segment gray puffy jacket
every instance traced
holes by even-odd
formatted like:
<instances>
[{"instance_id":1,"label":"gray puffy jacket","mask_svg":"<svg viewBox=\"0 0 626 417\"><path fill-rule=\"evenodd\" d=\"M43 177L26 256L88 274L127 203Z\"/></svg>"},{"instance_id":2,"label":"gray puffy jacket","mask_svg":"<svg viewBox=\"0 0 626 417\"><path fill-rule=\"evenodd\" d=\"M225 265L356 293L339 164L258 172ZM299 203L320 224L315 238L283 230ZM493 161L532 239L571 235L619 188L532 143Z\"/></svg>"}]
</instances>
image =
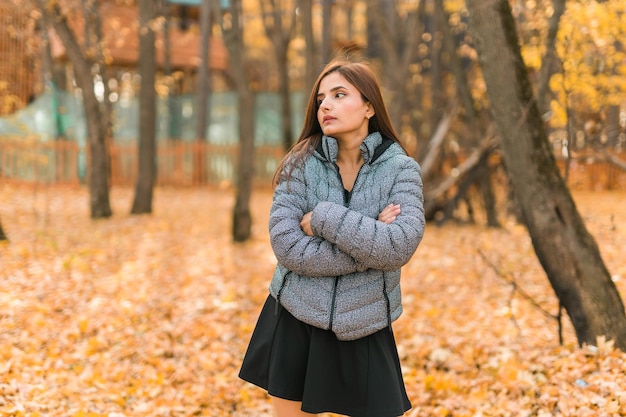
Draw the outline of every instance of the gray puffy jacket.
<instances>
[{"instance_id":1,"label":"gray puffy jacket","mask_svg":"<svg viewBox=\"0 0 626 417\"><path fill-rule=\"evenodd\" d=\"M340 340L353 340L369 335L391 324L402 313L400 282L400 268L410 260L422 238L425 227L421 173L419 166L415 160L407 156L399 145L376 132L369 135L360 146L365 161L356 179L351 193L345 192L336 162L338 148L335 138L323 136L320 145L302 167L294 170L292 178L279 184L275 189L269 224L271 243L278 263L269 288L271 295L285 308L299 320L319 328L332 330ZM390 225L377 220L379 213L390 203L401 204L401 213ZM311 219L312 237L305 234L299 225L303 215L313 210Z\"/></svg>"}]
</instances>

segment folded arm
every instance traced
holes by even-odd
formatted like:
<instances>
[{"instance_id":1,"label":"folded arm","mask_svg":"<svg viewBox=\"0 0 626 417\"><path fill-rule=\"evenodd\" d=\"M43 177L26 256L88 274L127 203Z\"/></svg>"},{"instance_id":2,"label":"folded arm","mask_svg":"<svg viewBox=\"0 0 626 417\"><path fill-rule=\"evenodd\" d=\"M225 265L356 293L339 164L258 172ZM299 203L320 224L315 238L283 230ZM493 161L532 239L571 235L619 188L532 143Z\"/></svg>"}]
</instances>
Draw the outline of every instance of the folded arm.
<instances>
[{"instance_id":1,"label":"folded arm","mask_svg":"<svg viewBox=\"0 0 626 417\"><path fill-rule=\"evenodd\" d=\"M343 251L336 245L320 236L308 236L301 226L301 222L307 211L305 198L306 184L294 176L288 183L284 182L278 185L274 193L274 199L270 215L270 239L274 253L279 263L288 269L302 275L314 277L322 277L344 275L364 270L363 266L358 264L353 257Z\"/></svg>"},{"instance_id":2,"label":"folded arm","mask_svg":"<svg viewBox=\"0 0 626 417\"><path fill-rule=\"evenodd\" d=\"M311 228L314 234L335 245L338 249L352 257L362 267L390 271L398 269L410 260L423 236L425 225L421 176L419 166L413 161L407 160L406 165L398 171L389 198L392 204L400 205L400 211L392 222L387 222L372 218L338 204L329 202L321 202L314 209L311 218Z\"/></svg>"}]
</instances>

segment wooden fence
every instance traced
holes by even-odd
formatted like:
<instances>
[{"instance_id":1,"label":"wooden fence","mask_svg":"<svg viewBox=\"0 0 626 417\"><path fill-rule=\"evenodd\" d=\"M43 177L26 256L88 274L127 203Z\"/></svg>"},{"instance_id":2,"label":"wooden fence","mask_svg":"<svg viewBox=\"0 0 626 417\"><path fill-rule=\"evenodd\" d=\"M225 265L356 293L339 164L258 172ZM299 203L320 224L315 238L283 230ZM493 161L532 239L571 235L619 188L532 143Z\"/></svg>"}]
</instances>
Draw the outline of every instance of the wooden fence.
<instances>
[{"instance_id":1,"label":"wooden fence","mask_svg":"<svg viewBox=\"0 0 626 417\"><path fill-rule=\"evenodd\" d=\"M0 180L23 183L68 184L86 183L88 166L86 153L76 143L67 141L40 142L40 141L0 138ZM238 146L172 141L159 143L157 151L157 185L178 186L217 185L234 182L238 156ZM584 161L570 161L568 182L570 189L583 190L626 190L626 173L608 162L589 159ZM111 183L115 186L131 186L135 184L137 172L137 145L113 144L110 149L111 161ZM254 170L254 183L258 186L270 186L273 174L283 155L282 148L275 146L260 146L255 149ZM562 172L564 172L564 161L557 161Z\"/></svg>"},{"instance_id":2,"label":"wooden fence","mask_svg":"<svg viewBox=\"0 0 626 417\"><path fill-rule=\"evenodd\" d=\"M570 160L567 175L567 183L569 188L573 190L588 190L592 191L611 190L626 190L626 172L613 164L607 161L590 158L588 159ZM562 174L565 175L565 160L559 159L557 163ZM626 153L620 153L619 158L623 161L626 157Z\"/></svg>"},{"instance_id":3,"label":"wooden fence","mask_svg":"<svg viewBox=\"0 0 626 417\"><path fill-rule=\"evenodd\" d=\"M163 185L180 186L215 185L234 182L237 168L239 145L222 145L203 143L169 141L159 144L157 151L157 185ZM111 179L113 185L134 185L138 168L137 145L115 145L111 146ZM254 180L256 185L271 185L272 176L283 155L282 148L275 146L259 146L255 148L254 169Z\"/></svg>"},{"instance_id":4,"label":"wooden fence","mask_svg":"<svg viewBox=\"0 0 626 417\"><path fill-rule=\"evenodd\" d=\"M46 183L79 184L79 149L76 143L67 141L43 142L31 139L13 140L0 139L0 180L29 183Z\"/></svg>"},{"instance_id":5,"label":"wooden fence","mask_svg":"<svg viewBox=\"0 0 626 417\"><path fill-rule=\"evenodd\" d=\"M41 142L0 139L0 180L23 183L68 184L78 184L87 182L88 156L76 143L67 141ZM158 144L157 153L157 185L184 186L207 185L217 185L233 182L236 174L239 146L235 145L222 145L173 141ZM111 165L111 185L116 186L131 186L135 184L138 168L137 145L114 144L110 147ZM273 146L260 146L255 149L254 185L270 185L274 171L283 156L282 148Z\"/></svg>"}]
</instances>

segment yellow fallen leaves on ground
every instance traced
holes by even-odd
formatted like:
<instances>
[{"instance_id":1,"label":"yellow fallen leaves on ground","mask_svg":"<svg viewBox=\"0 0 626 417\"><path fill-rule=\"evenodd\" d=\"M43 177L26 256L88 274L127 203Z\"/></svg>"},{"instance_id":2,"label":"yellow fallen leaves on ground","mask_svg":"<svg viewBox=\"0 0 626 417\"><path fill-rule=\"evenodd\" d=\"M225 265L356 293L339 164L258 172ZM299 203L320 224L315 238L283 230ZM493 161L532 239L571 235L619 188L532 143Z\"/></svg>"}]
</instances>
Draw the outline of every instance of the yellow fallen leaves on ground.
<instances>
[{"instance_id":1,"label":"yellow fallen leaves on ground","mask_svg":"<svg viewBox=\"0 0 626 417\"><path fill-rule=\"evenodd\" d=\"M155 193L153 215L129 216L133 190L112 189L113 218L95 221L89 219L87 189L54 187L26 188L0 184L0 220L11 241L0 246L0 416L126 417L135 416L271 416L268 397L259 389L238 379L237 371L269 284L275 261L267 238L267 218L272 197L268 190L256 190L253 196L253 238L239 245L230 239L233 190L159 188ZM404 314L394 325L409 395L414 406L406 416L626 416L626 356L605 340L579 349L568 319L564 318L564 347L558 344L557 324L512 291L512 284L498 276L484 258L496 264L546 310L556 315L558 304L533 251L524 228L506 220L502 229L487 229L479 225L429 225L422 246L403 272ZM578 208L599 245L606 263L622 295L626 297L626 266L621 258L626 236L626 193L575 193Z\"/></svg>"}]
</instances>

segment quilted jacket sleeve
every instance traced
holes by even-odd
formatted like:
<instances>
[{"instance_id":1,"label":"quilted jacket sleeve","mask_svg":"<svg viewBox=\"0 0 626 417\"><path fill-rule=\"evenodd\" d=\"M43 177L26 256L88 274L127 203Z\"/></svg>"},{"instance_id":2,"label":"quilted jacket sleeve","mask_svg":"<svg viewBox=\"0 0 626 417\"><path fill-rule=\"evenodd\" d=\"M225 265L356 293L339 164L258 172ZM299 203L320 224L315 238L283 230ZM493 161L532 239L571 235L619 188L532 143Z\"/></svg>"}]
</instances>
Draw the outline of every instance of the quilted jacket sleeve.
<instances>
[{"instance_id":1,"label":"quilted jacket sleeve","mask_svg":"<svg viewBox=\"0 0 626 417\"><path fill-rule=\"evenodd\" d=\"M298 274L313 277L325 277L343 275L363 270L352 257L343 252L334 244L318 236L307 236L299 225L304 213L311 211L306 209L306 185L297 173L289 181L280 183L275 189L272 207L270 212L269 227L271 245L279 264Z\"/></svg>"},{"instance_id":2,"label":"quilted jacket sleeve","mask_svg":"<svg viewBox=\"0 0 626 417\"><path fill-rule=\"evenodd\" d=\"M410 260L423 236L425 225L421 172L418 164L412 158L403 158L401 167L395 170L396 175L391 189L390 202L401 205L401 214L389 225L338 204L327 202L321 202L314 209L311 221L311 226L314 234L333 244L356 260L363 267L386 271L393 271L399 269Z\"/></svg>"}]
</instances>

